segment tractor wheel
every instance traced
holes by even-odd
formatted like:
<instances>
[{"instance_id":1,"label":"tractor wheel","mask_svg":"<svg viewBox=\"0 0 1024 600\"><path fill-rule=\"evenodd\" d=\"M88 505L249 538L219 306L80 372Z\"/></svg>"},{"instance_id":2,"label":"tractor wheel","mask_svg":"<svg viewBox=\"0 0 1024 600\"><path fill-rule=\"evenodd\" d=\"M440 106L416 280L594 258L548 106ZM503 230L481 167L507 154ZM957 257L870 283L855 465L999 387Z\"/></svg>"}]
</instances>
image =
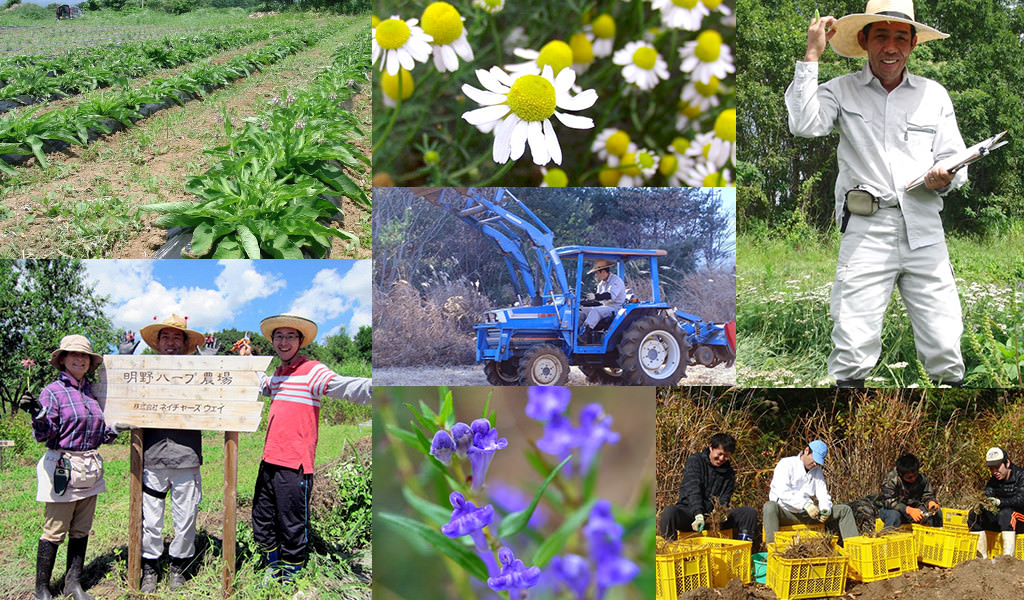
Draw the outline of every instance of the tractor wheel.
<instances>
[{"instance_id":1,"label":"tractor wheel","mask_svg":"<svg viewBox=\"0 0 1024 600\"><path fill-rule=\"evenodd\" d=\"M581 368L586 376L589 383L597 385L607 385L612 386L625 384L622 378L622 370L614 367L607 367L585 366Z\"/></svg>"},{"instance_id":2,"label":"tractor wheel","mask_svg":"<svg viewBox=\"0 0 1024 600\"><path fill-rule=\"evenodd\" d=\"M618 346L619 362L622 369L624 382L629 385L672 385L684 377L688 360L688 348L686 340L673 320L662 313L641 318L632 323L623 336Z\"/></svg>"},{"instance_id":3,"label":"tractor wheel","mask_svg":"<svg viewBox=\"0 0 1024 600\"><path fill-rule=\"evenodd\" d=\"M489 383L494 386L514 386L519 385L519 380L518 365L517 361L511 359L504 361L487 361L484 366L484 371Z\"/></svg>"},{"instance_id":4,"label":"tractor wheel","mask_svg":"<svg viewBox=\"0 0 1024 600\"><path fill-rule=\"evenodd\" d=\"M724 363L725 367L728 368L732 367L735 362L735 355L728 349L716 349L716 354L719 363Z\"/></svg>"},{"instance_id":5,"label":"tractor wheel","mask_svg":"<svg viewBox=\"0 0 1024 600\"><path fill-rule=\"evenodd\" d=\"M552 344L540 344L527 350L519 361L518 373L521 385L558 386L565 385L568 379L569 371L568 361L564 352Z\"/></svg>"},{"instance_id":6,"label":"tractor wheel","mask_svg":"<svg viewBox=\"0 0 1024 600\"><path fill-rule=\"evenodd\" d=\"M718 361L716 357L715 352L712 348L704 344L700 344L695 347L693 351L693 355L697 363L698 363L710 368L716 365Z\"/></svg>"}]
</instances>

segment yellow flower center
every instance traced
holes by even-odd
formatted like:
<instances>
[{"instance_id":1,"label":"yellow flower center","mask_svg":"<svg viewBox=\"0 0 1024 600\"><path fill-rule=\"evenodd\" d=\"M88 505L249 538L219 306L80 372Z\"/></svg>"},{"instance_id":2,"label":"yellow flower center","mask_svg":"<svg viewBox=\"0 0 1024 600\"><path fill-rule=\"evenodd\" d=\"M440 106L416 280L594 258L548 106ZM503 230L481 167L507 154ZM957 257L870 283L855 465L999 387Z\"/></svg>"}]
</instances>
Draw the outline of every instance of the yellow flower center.
<instances>
[{"instance_id":1,"label":"yellow flower center","mask_svg":"<svg viewBox=\"0 0 1024 600\"><path fill-rule=\"evenodd\" d=\"M616 31L616 25L614 20L609 14L601 14L593 21L593 31L596 37L604 39L611 39L615 37Z\"/></svg>"},{"instance_id":2,"label":"yellow flower center","mask_svg":"<svg viewBox=\"0 0 1024 600\"><path fill-rule=\"evenodd\" d=\"M392 99L398 100L399 88L399 77L401 77L401 88L402 100L408 99L412 94L414 90L414 81L410 72L401 67L398 74L394 75L390 75L386 71L381 74L381 88L385 95Z\"/></svg>"},{"instance_id":3,"label":"yellow flower center","mask_svg":"<svg viewBox=\"0 0 1024 600\"><path fill-rule=\"evenodd\" d=\"M621 169L623 174L634 176L640 176L642 169L649 169L654 166L654 159L648 152L642 152L638 153L628 153L623 156Z\"/></svg>"},{"instance_id":4,"label":"yellow flower center","mask_svg":"<svg viewBox=\"0 0 1024 600\"><path fill-rule=\"evenodd\" d=\"M440 159L438 152L431 150L424 153L424 162L429 165L433 165L438 163Z\"/></svg>"},{"instance_id":5,"label":"yellow flower center","mask_svg":"<svg viewBox=\"0 0 1024 600\"><path fill-rule=\"evenodd\" d=\"M460 14L451 4L441 1L431 3L424 11L421 20L424 31L433 37L433 44L442 46L452 43L462 35L463 25Z\"/></svg>"},{"instance_id":6,"label":"yellow flower center","mask_svg":"<svg viewBox=\"0 0 1024 600\"><path fill-rule=\"evenodd\" d=\"M698 106L689 104L688 102L681 100L679 104L679 112L685 116L690 119L695 119L701 114L701 110Z\"/></svg>"},{"instance_id":7,"label":"yellow flower center","mask_svg":"<svg viewBox=\"0 0 1024 600\"><path fill-rule=\"evenodd\" d=\"M544 182L550 187L566 187L568 182L567 174L561 168L553 168L548 170L544 177Z\"/></svg>"},{"instance_id":8,"label":"yellow flower center","mask_svg":"<svg viewBox=\"0 0 1024 600\"><path fill-rule=\"evenodd\" d=\"M716 94L720 83L719 79L713 76L712 76L707 84L698 81L694 82L695 88L698 93L704 97L708 98Z\"/></svg>"},{"instance_id":9,"label":"yellow flower center","mask_svg":"<svg viewBox=\"0 0 1024 600\"><path fill-rule=\"evenodd\" d=\"M721 51L722 41L722 37L716 30L706 30L699 34L697 38L697 44L695 50L695 56L701 61L707 63L715 62L719 57Z\"/></svg>"},{"instance_id":10,"label":"yellow flower center","mask_svg":"<svg viewBox=\"0 0 1024 600\"><path fill-rule=\"evenodd\" d=\"M601 170L598 175L600 184L605 187L615 187L621 178L622 173L617 169L607 168Z\"/></svg>"},{"instance_id":11,"label":"yellow flower center","mask_svg":"<svg viewBox=\"0 0 1024 600\"><path fill-rule=\"evenodd\" d=\"M380 22L376 29L376 37L378 45L382 48L387 50L398 49L404 45L411 35L410 27L403 21L396 19L390 18Z\"/></svg>"},{"instance_id":12,"label":"yellow flower center","mask_svg":"<svg viewBox=\"0 0 1024 600\"><path fill-rule=\"evenodd\" d=\"M705 159L707 159L709 155L711 144L709 143L703 146L702 150L702 154Z\"/></svg>"},{"instance_id":13,"label":"yellow flower center","mask_svg":"<svg viewBox=\"0 0 1024 600\"><path fill-rule=\"evenodd\" d=\"M698 0L672 0L674 5L688 9L693 9L696 5Z\"/></svg>"},{"instance_id":14,"label":"yellow flower center","mask_svg":"<svg viewBox=\"0 0 1024 600\"><path fill-rule=\"evenodd\" d=\"M703 187L727 187L728 183L721 173L716 171L708 174L703 181Z\"/></svg>"},{"instance_id":15,"label":"yellow flower center","mask_svg":"<svg viewBox=\"0 0 1024 600\"><path fill-rule=\"evenodd\" d=\"M640 68L647 70L651 70L656 65L657 53L653 48L645 47L640 47L634 52L633 59L633 63Z\"/></svg>"},{"instance_id":16,"label":"yellow flower center","mask_svg":"<svg viewBox=\"0 0 1024 600\"><path fill-rule=\"evenodd\" d=\"M556 99L554 86L546 79L537 75L522 75L513 83L507 97L507 104L513 113L525 121L542 121L552 116L556 106Z\"/></svg>"},{"instance_id":17,"label":"yellow flower center","mask_svg":"<svg viewBox=\"0 0 1024 600\"><path fill-rule=\"evenodd\" d=\"M622 156L626 151L629 145L630 141L629 135L622 131L617 131L608 138L605 143L605 147L609 154L616 156Z\"/></svg>"},{"instance_id":18,"label":"yellow flower center","mask_svg":"<svg viewBox=\"0 0 1024 600\"><path fill-rule=\"evenodd\" d=\"M702 0L702 2L709 10L713 10L717 8L721 4L721 0Z\"/></svg>"},{"instance_id":19,"label":"yellow flower center","mask_svg":"<svg viewBox=\"0 0 1024 600\"><path fill-rule=\"evenodd\" d=\"M726 109L717 117L714 128L716 137L729 142L736 142L736 113L735 109Z\"/></svg>"},{"instance_id":20,"label":"yellow flower center","mask_svg":"<svg viewBox=\"0 0 1024 600\"><path fill-rule=\"evenodd\" d=\"M573 61L573 49L566 43L559 40L555 40L546 44L542 47L536 60L538 66L543 70L544 66L548 65L552 67L553 71L556 75L563 69L570 66Z\"/></svg>"},{"instance_id":21,"label":"yellow flower center","mask_svg":"<svg viewBox=\"0 0 1024 600\"><path fill-rule=\"evenodd\" d=\"M371 15L371 24L372 28L376 28L379 24L381 22L380 18L375 15Z\"/></svg>"},{"instance_id":22,"label":"yellow flower center","mask_svg":"<svg viewBox=\"0 0 1024 600\"><path fill-rule=\"evenodd\" d=\"M487 6L491 8L498 8L501 4L503 0L483 0L483 3Z\"/></svg>"},{"instance_id":23,"label":"yellow flower center","mask_svg":"<svg viewBox=\"0 0 1024 600\"><path fill-rule=\"evenodd\" d=\"M659 166L659 172L663 175L668 176L675 172L678 165L678 160L675 155L670 153L662 156Z\"/></svg>"},{"instance_id":24,"label":"yellow flower center","mask_svg":"<svg viewBox=\"0 0 1024 600\"><path fill-rule=\"evenodd\" d=\"M573 57L573 63L580 64L590 64L594 59L593 48L591 44L584 33L576 33L570 38L569 45L572 51Z\"/></svg>"},{"instance_id":25,"label":"yellow flower center","mask_svg":"<svg viewBox=\"0 0 1024 600\"><path fill-rule=\"evenodd\" d=\"M679 154L684 154L690 145L690 140L682 137L677 137L673 139L673 140L671 145L674 151Z\"/></svg>"}]
</instances>

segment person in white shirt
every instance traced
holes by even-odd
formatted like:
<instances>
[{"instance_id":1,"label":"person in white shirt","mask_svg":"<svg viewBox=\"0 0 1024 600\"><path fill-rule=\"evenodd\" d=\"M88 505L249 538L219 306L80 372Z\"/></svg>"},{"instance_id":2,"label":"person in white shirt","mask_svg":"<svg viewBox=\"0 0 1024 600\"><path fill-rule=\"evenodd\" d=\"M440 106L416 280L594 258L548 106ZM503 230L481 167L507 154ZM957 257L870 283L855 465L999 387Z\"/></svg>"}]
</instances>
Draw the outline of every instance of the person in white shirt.
<instances>
[{"instance_id":1,"label":"person in white shirt","mask_svg":"<svg viewBox=\"0 0 1024 600\"><path fill-rule=\"evenodd\" d=\"M943 205L942 195L966 183L966 168L952 173L934 164L965 149L948 92L939 83L910 73L905 66L910 53L917 44L949 36L914 20L913 0L869 0L865 13L848 15L838 20L829 15L810 22L805 60L796 62L794 78L785 95L791 133L803 137L819 137L838 129L838 175L835 186L835 215L843 234L830 304L833 348L827 366L838 387L861 387L880 356L882 320L896 284L913 327L917 356L934 382L959 387L965 371L959 342L963 329L961 308L939 214ZM827 40L840 56L868 58L862 70L818 84L818 62ZM923 173L927 173L923 187L905 188Z\"/></svg>"},{"instance_id":2,"label":"person in white shirt","mask_svg":"<svg viewBox=\"0 0 1024 600\"><path fill-rule=\"evenodd\" d=\"M846 504L833 505L831 497L828 492L822 469L828 451L825 443L819 439L808 444L800 454L784 458L776 465L770 486L769 501L763 505L763 518L766 544L773 543L780 525L790 525L798 523L826 523L837 520L843 541L859 534L852 509Z\"/></svg>"},{"instance_id":3,"label":"person in white shirt","mask_svg":"<svg viewBox=\"0 0 1024 600\"><path fill-rule=\"evenodd\" d=\"M624 305L626 298L626 290L624 282L618 275L611 273L611 268L617 264L613 261L604 259L597 259L593 267L587 274L594 273L597 280L597 292L591 300L601 302L595 306L585 306L581 308L585 321L580 338L582 344L595 344L599 342L599 337L594 331L602 318L613 315Z\"/></svg>"}]
</instances>

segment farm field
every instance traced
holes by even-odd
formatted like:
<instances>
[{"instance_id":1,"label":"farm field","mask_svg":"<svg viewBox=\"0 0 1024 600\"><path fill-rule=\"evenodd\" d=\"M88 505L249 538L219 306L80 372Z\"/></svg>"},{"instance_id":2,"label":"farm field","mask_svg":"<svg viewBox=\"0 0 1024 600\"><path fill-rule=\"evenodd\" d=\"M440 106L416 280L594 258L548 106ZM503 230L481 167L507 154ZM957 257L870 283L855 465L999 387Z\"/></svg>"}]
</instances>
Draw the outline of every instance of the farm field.
<instances>
[{"instance_id":1,"label":"farm field","mask_svg":"<svg viewBox=\"0 0 1024 600\"><path fill-rule=\"evenodd\" d=\"M369 21L362 16L303 15L243 19L235 24L212 20L208 32L189 32L194 38L213 41L189 45L171 24L163 23L182 54L167 67L138 57L140 75L114 81L109 88L33 104L0 115L0 170L7 172L0 184L0 256L126 258L169 256L246 257L368 257L370 248L369 167Z\"/></svg>"}]
</instances>

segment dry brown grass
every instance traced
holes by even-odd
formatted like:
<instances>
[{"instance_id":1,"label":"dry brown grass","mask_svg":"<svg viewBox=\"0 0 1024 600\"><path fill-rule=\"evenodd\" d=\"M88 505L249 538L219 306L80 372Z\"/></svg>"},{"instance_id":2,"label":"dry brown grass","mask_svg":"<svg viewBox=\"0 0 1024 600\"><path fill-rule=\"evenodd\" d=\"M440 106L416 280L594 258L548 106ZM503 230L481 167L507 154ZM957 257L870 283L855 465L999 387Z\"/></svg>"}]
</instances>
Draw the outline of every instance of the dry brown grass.
<instances>
[{"instance_id":1,"label":"dry brown grass","mask_svg":"<svg viewBox=\"0 0 1024 600\"><path fill-rule=\"evenodd\" d=\"M830 535L812 536L795 539L780 555L782 558L793 559L819 558L836 556L834 536Z\"/></svg>"}]
</instances>

